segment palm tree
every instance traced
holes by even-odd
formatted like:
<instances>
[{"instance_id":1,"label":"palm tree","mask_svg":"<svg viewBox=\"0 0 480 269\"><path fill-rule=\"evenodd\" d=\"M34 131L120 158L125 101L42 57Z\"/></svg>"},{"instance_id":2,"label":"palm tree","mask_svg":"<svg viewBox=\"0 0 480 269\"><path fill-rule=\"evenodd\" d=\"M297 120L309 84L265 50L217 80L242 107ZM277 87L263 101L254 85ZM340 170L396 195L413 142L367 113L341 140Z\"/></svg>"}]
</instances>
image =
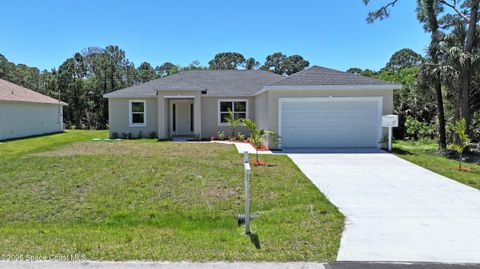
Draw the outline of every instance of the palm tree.
<instances>
[{"instance_id":1,"label":"palm tree","mask_svg":"<svg viewBox=\"0 0 480 269\"><path fill-rule=\"evenodd\" d=\"M229 126L232 130L232 139L235 139L236 135L236 130L241 123L242 123L242 119L238 118L235 118L235 116L232 110L230 109L228 109L228 114L227 119L226 117Z\"/></svg>"},{"instance_id":2,"label":"palm tree","mask_svg":"<svg viewBox=\"0 0 480 269\"><path fill-rule=\"evenodd\" d=\"M264 129L258 130L256 125L255 122L250 119L244 119L243 122L249 130L250 134L250 142L255 146L256 152L256 160L257 164L259 163L258 154L258 148L259 148L264 145L263 144L263 139L264 135L270 134L272 133L271 131L263 130Z\"/></svg>"},{"instance_id":3,"label":"palm tree","mask_svg":"<svg viewBox=\"0 0 480 269\"><path fill-rule=\"evenodd\" d=\"M463 153L465 149L469 146L471 141L469 137L466 132L467 127L465 118L462 118L456 122L455 125L454 130L458 137L458 142L453 144L452 143L452 147L459 155L459 170L462 170L462 165Z\"/></svg>"}]
</instances>

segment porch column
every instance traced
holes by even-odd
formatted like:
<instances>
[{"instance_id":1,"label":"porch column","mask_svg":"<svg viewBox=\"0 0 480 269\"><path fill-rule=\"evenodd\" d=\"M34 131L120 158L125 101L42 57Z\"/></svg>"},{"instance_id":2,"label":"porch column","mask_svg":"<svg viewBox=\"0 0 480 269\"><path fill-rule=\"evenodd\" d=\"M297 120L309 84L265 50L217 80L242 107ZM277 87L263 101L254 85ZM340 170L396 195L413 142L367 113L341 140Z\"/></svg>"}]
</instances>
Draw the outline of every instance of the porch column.
<instances>
[{"instance_id":1,"label":"porch column","mask_svg":"<svg viewBox=\"0 0 480 269\"><path fill-rule=\"evenodd\" d=\"M201 93L199 92L200 93L195 94L194 101L194 135L198 135L201 139L202 135L201 126L202 126L201 121L202 117L201 100Z\"/></svg>"},{"instance_id":2,"label":"porch column","mask_svg":"<svg viewBox=\"0 0 480 269\"><path fill-rule=\"evenodd\" d=\"M158 138L160 139L164 139L168 138L167 126L166 125L167 120L166 109L166 100L163 95L158 95L157 107L158 109Z\"/></svg>"}]
</instances>

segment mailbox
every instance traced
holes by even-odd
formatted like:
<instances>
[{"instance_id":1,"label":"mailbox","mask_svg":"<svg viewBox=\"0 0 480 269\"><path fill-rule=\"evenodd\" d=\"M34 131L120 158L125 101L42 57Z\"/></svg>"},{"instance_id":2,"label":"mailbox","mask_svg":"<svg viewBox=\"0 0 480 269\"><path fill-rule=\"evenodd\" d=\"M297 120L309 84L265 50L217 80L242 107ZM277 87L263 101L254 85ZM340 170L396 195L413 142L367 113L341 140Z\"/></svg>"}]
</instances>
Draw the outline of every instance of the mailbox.
<instances>
[{"instance_id":1,"label":"mailbox","mask_svg":"<svg viewBox=\"0 0 480 269\"><path fill-rule=\"evenodd\" d=\"M382 116L382 127L398 127L398 116L396 115L384 115L386 116Z\"/></svg>"},{"instance_id":2,"label":"mailbox","mask_svg":"<svg viewBox=\"0 0 480 269\"><path fill-rule=\"evenodd\" d=\"M382 117L382 127L387 127L388 129L388 150L391 151L392 147L392 128L394 127L398 127L398 116L396 115L385 115L383 116Z\"/></svg>"}]
</instances>

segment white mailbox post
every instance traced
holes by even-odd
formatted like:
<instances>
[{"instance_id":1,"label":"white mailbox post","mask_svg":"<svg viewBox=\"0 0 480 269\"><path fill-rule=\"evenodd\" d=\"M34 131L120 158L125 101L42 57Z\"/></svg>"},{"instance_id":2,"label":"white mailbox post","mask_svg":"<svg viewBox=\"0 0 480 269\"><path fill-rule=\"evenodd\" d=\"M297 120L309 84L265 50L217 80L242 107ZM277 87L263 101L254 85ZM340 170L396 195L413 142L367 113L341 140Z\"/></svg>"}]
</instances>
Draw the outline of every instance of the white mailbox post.
<instances>
[{"instance_id":1,"label":"white mailbox post","mask_svg":"<svg viewBox=\"0 0 480 269\"><path fill-rule=\"evenodd\" d=\"M386 116L382 116L382 127L384 127L388 128L388 150L391 151L392 147L392 128L394 127L398 127L398 116L396 115L384 115Z\"/></svg>"},{"instance_id":2,"label":"white mailbox post","mask_svg":"<svg viewBox=\"0 0 480 269\"><path fill-rule=\"evenodd\" d=\"M251 214L250 213L249 189L249 179L251 172L251 170L249 160L249 156L247 151L245 151L244 154L244 161L245 181L245 230L245 234L249 235L251 234L250 225Z\"/></svg>"}]
</instances>

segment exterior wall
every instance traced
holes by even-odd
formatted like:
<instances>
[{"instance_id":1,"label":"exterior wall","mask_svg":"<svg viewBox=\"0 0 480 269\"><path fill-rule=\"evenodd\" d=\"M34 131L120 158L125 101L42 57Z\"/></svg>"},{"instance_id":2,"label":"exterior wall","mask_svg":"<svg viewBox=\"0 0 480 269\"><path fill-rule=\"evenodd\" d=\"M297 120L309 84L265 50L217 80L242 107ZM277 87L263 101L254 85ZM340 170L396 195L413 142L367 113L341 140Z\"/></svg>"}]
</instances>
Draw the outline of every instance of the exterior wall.
<instances>
[{"instance_id":1,"label":"exterior wall","mask_svg":"<svg viewBox=\"0 0 480 269\"><path fill-rule=\"evenodd\" d=\"M255 100L255 115L254 119L256 123L258 128L261 129L269 130L268 111L268 92L264 92L264 93L257 95L254 100Z\"/></svg>"},{"instance_id":2,"label":"exterior wall","mask_svg":"<svg viewBox=\"0 0 480 269\"><path fill-rule=\"evenodd\" d=\"M355 97L378 96L383 97L383 113L384 115L393 113L393 90L320 90L290 90L288 91L268 91L268 129L278 133L278 99L288 97L330 97L328 96L337 97ZM383 127L383 135L387 135L387 130Z\"/></svg>"},{"instance_id":3,"label":"exterior wall","mask_svg":"<svg viewBox=\"0 0 480 269\"><path fill-rule=\"evenodd\" d=\"M224 131L226 136L231 136L231 129L227 126L219 126L218 123L218 101L221 100L244 99L248 100L248 113L247 117L251 119L255 120L256 110L255 97L212 97L202 96L202 138L208 138L214 136L216 136L218 131ZM240 132L247 135L248 131L244 126L238 128L237 132Z\"/></svg>"},{"instance_id":4,"label":"exterior wall","mask_svg":"<svg viewBox=\"0 0 480 269\"><path fill-rule=\"evenodd\" d=\"M194 102L194 134L199 135L203 138L208 138L212 136L216 136L218 131L224 131L227 137L231 135L231 129L227 126L219 126L218 121L218 101L225 99L248 99L248 118L255 120L259 129L266 129L278 133L278 99L285 97L326 97L331 96L338 97L379 96L383 97L383 111L384 115L393 113L393 90L309 90L271 91L265 92L253 97L210 97L202 95L200 91L160 91L157 97L143 98L109 98L109 114L110 134L116 132L119 136L123 133L132 133L133 136L137 136L140 130L144 136L148 136L150 132L156 132L159 138L168 138L170 133L169 114L169 101L173 97L180 97L193 98ZM146 100L147 110L147 127L129 127L129 100ZM248 135L248 130L244 127L240 127L238 131ZM385 136L387 131L383 130Z\"/></svg>"},{"instance_id":5,"label":"exterior wall","mask_svg":"<svg viewBox=\"0 0 480 269\"><path fill-rule=\"evenodd\" d=\"M152 98L108 98L109 108L109 129L110 136L114 133L121 137L123 133L131 133L133 137L137 137L140 131L142 132L142 136L148 137L151 132L157 133L158 125L157 100L156 96ZM129 127L129 100L146 100L146 115L147 123L145 127Z\"/></svg>"},{"instance_id":6,"label":"exterior wall","mask_svg":"<svg viewBox=\"0 0 480 269\"><path fill-rule=\"evenodd\" d=\"M63 131L63 109L62 105L54 104L46 104L22 102L0 101L0 140L50 133L59 132Z\"/></svg>"}]
</instances>

